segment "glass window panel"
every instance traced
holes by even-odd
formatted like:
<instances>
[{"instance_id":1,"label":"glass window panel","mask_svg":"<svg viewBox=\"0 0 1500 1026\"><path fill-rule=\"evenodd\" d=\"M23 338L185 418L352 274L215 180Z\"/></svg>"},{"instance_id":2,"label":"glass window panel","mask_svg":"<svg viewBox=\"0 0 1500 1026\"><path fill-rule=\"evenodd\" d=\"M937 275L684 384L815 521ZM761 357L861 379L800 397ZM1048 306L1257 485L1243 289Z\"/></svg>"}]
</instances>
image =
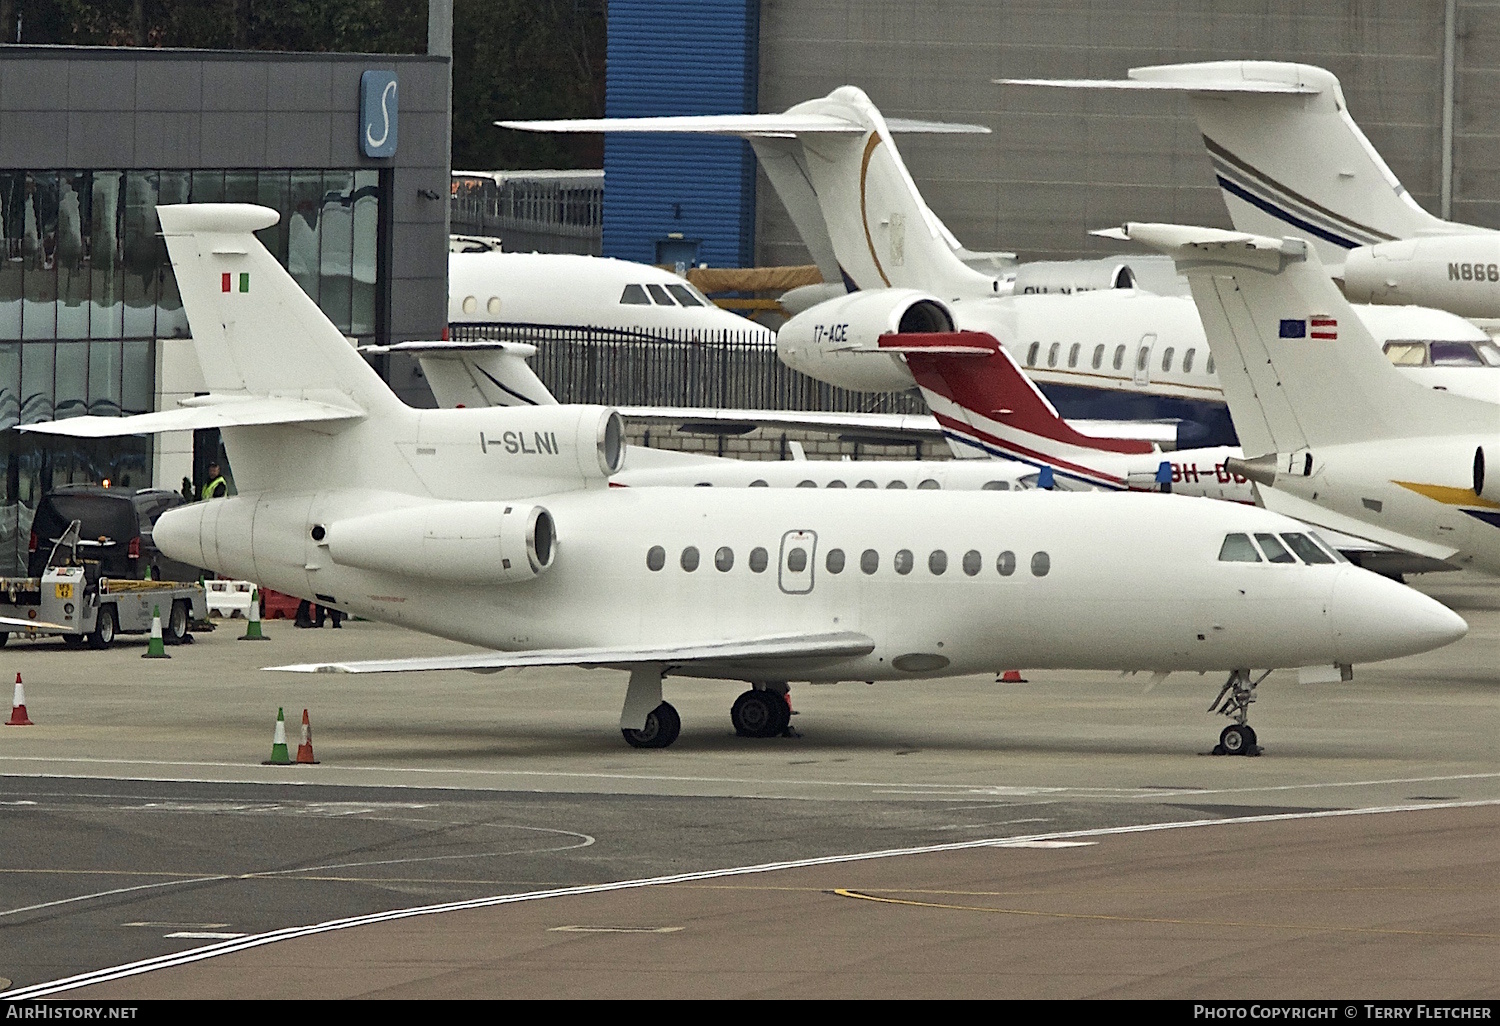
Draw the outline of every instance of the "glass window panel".
<instances>
[{"instance_id":1,"label":"glass window panel","mask_svg":"<svg viewBox=\"0 0 1500 1026\"><path fill-rule=\"evenodd\" d=\"M21 422L26 424L54 420L54 344L37 342L25 345L22 352L21 403Z\"/></svg>"},{"instance_id":2,"label":"glass window panel","mask_svg":"<svg viewBox=\"0 0 1500 1026\"><path fill-rule=\"evenodd\" d=\"M149 339L124 341L121 380L121 412L126 415L151 412L154 406L154 374L155 366L154 341Z\"/></svg>"},{"instance_id":3,"label":"glass window panel","mask_svg":"<svg viewBox=\"0 0 1500 1026\"><path fill-rule=\"evenodd\" d=\"M19 422L21 375L21 344L17 342L0 343L0 429L9 429Z\"/></svg>"},{"instance_id":4,"label":"glass window panel","mask_svg":"<svg viewBox=\"0 0 1500 1026\"><path fill-rule=\"evenodd\" d=\"M87 414L88 356L89 342L59 342L56 346L54 413L56 420Z\"/></svg>"},{"instance_id":5,"label":"glass window panel","mask_svg":"<svg viewBox=\"0 0 1500 1026\"><path fill-rule=\"evenodd\" d=\"M217 170L199 170L191 172L191 188L189 201L195 203L224 202L224 172Z\"/></svg>"},{"instance_id":6,"label":"glass window panel","mask_svg":"<svg viewBox=\"0 0 1500 1026\"><path fill-rule=\"evenodd\" d=\"M290 200L291 212L288 221L288 253L287 266L290 273L307 294L317 302L319 298L321 204L322 200L322 175L317 172L292 172L290 178Z\"/></svg>"},{"instance_id":7,"label":"glass window panel","mask_svg":"<svg viewBox=\"0 0 1500 1026\"><path fill-rule=\"evenodd\" d=\"M0 339L15 339L21 337L23 292L23 204L25 192L25 174L0 172Z\"/></svg>"},{"instance_id":8,"label":"glass window panel","mask_svg":"<svg viewBox=\"0 0 1500 1026\"><path fill-rule=\"evenodd\" d=\"M1297 559L1279 542L1274 534L1266 533L1256 533L1255 538L1269 561L1274 564L1279 563L1298 563Z\"/></svg>"},{"instance_id":9,"label":"glass window panel","mask_svg":"<svg viewBox=\"0 0 1500 1026\"><path fill-rule=\"evenodd\" d=\"M123 335L123 272L122 193L123 173L116 171L96 171L91 174L88 231L88 258L90 270L90 298L89 333L92 338L117 338Z\"/></svg>"},{"instance_id":10,"label":"glass window panel","mask_svg":"<svg viewBox=\"0 0 1500 1026\"><path fill-rule=\"evenodd\" d=\"M350 333L359 336L373 336L375 331L376 289L378 261L379 177L378 172L370 170L355 171L355 184L353 218L353 296Z\"/></svg>"},{"instance_id":11,"label":"glass window panel","mask_svg":"<svg viewBox=\"0 0 1500 1026\"><path fill-rule=\"evenodd\" d=\"M350 333L352 303L353 177L351 172L329 172L324 174L324 185L321 234L320 285L319 305L339 329L346 334Z\"/></svg>"},{"instance_id":12,"label":"glass window panel","mask_svg":"<svg viewBox=\"0 0 1500 1026\"><path fill-rule=\"evenodd\" d=\"M84 243L84 233L88 218L89 190L86 173L63 173L58 176L58 202L55 259L58 279L57 338L89 338L89 272Z\"/></svg>"},{"instance_id":13,"label":"glass window panel","mask_svg":"<svg viewBox=\"0 0 1500 1026\"><path fill-rule=\"evenodd\" d=\"M1219 561L1261 563L1260 554L1246 534L1234 533L1226 536L1221 546Z\"/></svg>"},{"instance_id":14,"label":"glass window panel","mask_svg":"<svg viewBox=\"0 0 1500 1026\"><path fill-rule=\"evenodd\" d=\"M271 254L284 266L287 259L287 243L290 213L289 201L290 189L290 171L260 171L257 177L257 194L254 202L278 211L280 218L276 224L258 231L256 235Z\"/></svg>"},{"instance_id":15,"label":"glass window panel","mask_svg":"<svg viewBox=\"0 0 1500 1026\"><path fill-rule=\"evenodd\" d=\"M165 250L156 235L157 222L155 208L159 198L157 173L145 171L128 171L124 175L123 232L123 334L136 337L153 336L156 332L156 311L159 294L160 251Z\"/></svg>"},{"instance_id":16,"label":"glass window panel","mask_svg":"<svg viewBox=\"0 0 1500 1026\"><path fill-rule=\"evenodd\" d=\"M1281 536L1297 555L1310 564L1329 564L1335 561L1325 553L1305 535L1300 533L1283 533Z\"/></svg>"},{"instance_id":17,"label":"glass window panel","mask_svg":"<svg viewBox=\"0 0 1500 1026\"><path fill-rule=\"evenodd\" d=\"M159 230L154 208L151 219L159 294L155 338L188 337L190 332L177 284L164 243L155 233ZM172 172L164 171L159 174L159 202L163 204L184 203L197 196L190 192L190 184L196 188L198 175L194 175L190 183L188 172ZM214 180L210 176L204 187L212 189Z\"/></svg>"},{"instance_id":18,"label":"glass window panel","mask_svg":"<svg viewBox=\"0 0 1500 1026\"><path fill-rule=\"evenodd\" d=\"M89 414L97 416L118 416L121 408L121 342L117 340L101 340L91 343L89 349L89 373L88 394Z\"/></svg>"},{"instance_id":19,"label":"glass window panel","mask_svg":"<svg viewBox=\"0 0 1500 1026\"><path fill-rule=\"evenodd\" d=\"M225 171L223 178L223 202L255 204L260 201L256 171Z\"/></svg>"},{"instance_id":20,"label":"glass window panel","mask_svg":"<svg viewBox=\"0 0 1500 1026\"><path fill-rule=\"evenodd\" d=\"M23 338L55 338L57 289L56 268L57 178L56 173L28 173L25 185L22 244L24 275Z\"/></svg>"}]
</instances>

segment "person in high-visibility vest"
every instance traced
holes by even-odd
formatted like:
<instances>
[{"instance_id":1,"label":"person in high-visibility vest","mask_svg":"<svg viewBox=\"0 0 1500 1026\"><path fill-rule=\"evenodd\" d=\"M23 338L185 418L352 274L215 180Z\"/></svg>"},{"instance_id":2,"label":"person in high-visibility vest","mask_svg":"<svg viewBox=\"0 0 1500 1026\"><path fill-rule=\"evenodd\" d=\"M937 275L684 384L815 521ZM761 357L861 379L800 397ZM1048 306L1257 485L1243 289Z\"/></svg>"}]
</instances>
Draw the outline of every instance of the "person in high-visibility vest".
<instances>
[{"instance_id":1,"label":"person in high-visibility vest","mask_svg":"<svg viewBox=\"0 0 1500 1026\"><path fill-rule=\"evenodd\" d=\"M219 463L213 462L208 465L209 482L202 489L201 498L205 500L227 496L228 482L221 473Z\"/></svg>"}]
</instances>

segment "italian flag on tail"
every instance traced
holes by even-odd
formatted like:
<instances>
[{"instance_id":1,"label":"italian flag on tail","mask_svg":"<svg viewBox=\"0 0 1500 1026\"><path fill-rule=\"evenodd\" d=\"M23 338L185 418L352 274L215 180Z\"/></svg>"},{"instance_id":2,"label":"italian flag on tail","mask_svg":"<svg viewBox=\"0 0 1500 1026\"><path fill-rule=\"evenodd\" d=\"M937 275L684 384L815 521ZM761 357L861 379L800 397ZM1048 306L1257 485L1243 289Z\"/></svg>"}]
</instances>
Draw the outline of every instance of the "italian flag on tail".
<instances>
[{"instance_id":1,"label":"italian flag on tail","mask_svg":"<svg viewBox=\"0 0 1500 1026\"><path fill-rule=\"evenodd\" d=\"M234 283L235 275L229 272L224 272L221 276L221 292L228 293L234 291ZM248 293L250 289L250 272L242 272L237 275L238 283L238 292L243 293Z\"/></svg>"}]
</instances>

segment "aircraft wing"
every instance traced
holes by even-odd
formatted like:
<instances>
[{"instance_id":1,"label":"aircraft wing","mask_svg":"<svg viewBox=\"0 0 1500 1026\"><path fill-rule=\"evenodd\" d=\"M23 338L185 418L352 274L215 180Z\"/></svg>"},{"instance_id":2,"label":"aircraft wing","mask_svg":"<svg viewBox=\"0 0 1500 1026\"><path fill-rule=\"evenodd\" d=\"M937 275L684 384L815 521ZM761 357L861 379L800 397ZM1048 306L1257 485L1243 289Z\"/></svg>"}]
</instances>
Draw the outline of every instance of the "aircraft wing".
<instances>
[{"instance_id":1,"label":"aircraft wing","mask_svg":"<svg viewBox=\"0 0 1500 1026\"><path fill-rule=\"evenodd\" d=\"M172 431L259 425L341 421L364 418L364 411L297 398L203 396L176 409L124 417L86 416L54 421L20 425L19 431L87 438L98 438Z\"/></svg>"},{"instance_id":2,"label":"aircraft wing","mask_svg":"<svg viewBox=\"0 0 1500 1026\"><path fill-rule=\"evenodd\" d=\"M808 134L864 134L869 128L856 122L828 114L784 114L743 114L544 120L504 120L493 122L500 127L537 132L599 133L606 132L706 134L754 138L758 137L785 138ZM885 121L891 132L937 134L988 134L992 129L982 125L893 118Z\"/></svg>"},{"instance_id":3,"label":"aircraft wing","mask_svg":"<svg viewBox=\"0 0 1500 1026\"><path fill-rule=\"evenodd\" d=\"M603 666L620 667L660 663L671 669L698 667L745 668L794 660L851 658L866 655L875 648L873 639L854 631L653 646L635 646L540 650L525 652L478 652L466 655L275 666L268 670L308 673L345 673L356 674L454 670L489 673L511 668L553 666Z\"/></svg>"},{"instance_id":4,"label":"aircraft wing","mask_svg":"<svg viewBox=\"0 0 1500 1026\"><path fill-rule=\"evenodd\" d=\"M1458 548L1440 545L1393 531L1335 512L1315 503L1275 488L1257 484L1256 491L1266 509L1327 529L1441 561L1447 560L1458 552Z\"/></svg>"}]
</instances>

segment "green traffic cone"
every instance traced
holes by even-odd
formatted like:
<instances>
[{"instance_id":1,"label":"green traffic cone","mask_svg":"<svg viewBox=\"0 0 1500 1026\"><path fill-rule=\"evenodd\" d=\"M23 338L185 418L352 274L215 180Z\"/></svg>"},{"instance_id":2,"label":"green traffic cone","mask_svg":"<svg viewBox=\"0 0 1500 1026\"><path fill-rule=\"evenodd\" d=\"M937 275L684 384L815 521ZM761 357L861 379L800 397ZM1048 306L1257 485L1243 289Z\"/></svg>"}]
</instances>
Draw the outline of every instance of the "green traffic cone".
<instances>
[{"instance_id":1,"label":"green traffic cone","mask_svg":"<svg viewBox=\"0 0 1500 1026\"><path fill-rule=\"evenodd\" d=\"M253 589L248 618L246 633L237 640L260 641L267 641L271 639L263 635L262 630L258 589Z\"/></svg>"},{"instance_id":2,"label":"green traffic cone","mask_svg":"<svg viewBox=\"0 0 1500 1026\"><path fill-rule=\"evenodd\" d=\"M150 638L147 652L143 654L142 658L159 659L167 659L171 657L165 650L159 606L153 606L153 615Z\"/></svg>"},{"instance_id":3,"label":"green traffic cone","mask_svg":"<svg viewBox=\"0 0 1500 1026\"><path fill-rule=\"evenodd\" d=\"M278 714L273 736L273 745L270 759L263 761L263 765L290 765L290 760L285 730L284 713L283 708L278 708Z\"/></svg>"}]
</instances>

